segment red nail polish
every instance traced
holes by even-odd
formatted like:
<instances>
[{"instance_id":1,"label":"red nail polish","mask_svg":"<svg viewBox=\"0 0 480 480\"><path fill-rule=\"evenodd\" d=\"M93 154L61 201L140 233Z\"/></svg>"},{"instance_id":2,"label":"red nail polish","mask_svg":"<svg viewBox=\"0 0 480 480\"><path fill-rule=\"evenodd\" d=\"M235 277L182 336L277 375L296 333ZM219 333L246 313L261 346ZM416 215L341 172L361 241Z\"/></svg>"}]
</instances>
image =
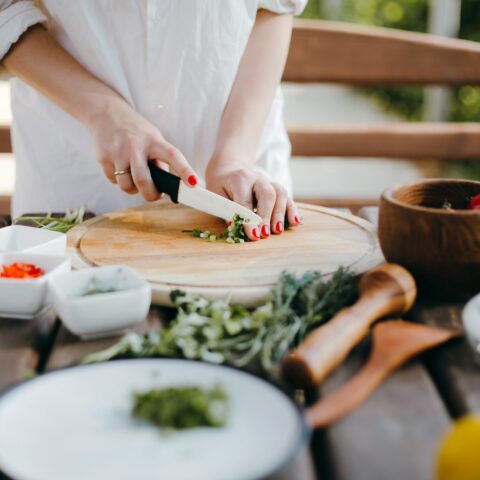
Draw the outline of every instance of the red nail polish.
<instances>
[{"instance_id":1,"label":"red nail polish","mask_svg":"<svg viewBox=\"0 0 480 480\"><path fill-rule=\"evenodd\" d=\"M192 186L196 186L198 182L196 176L192 175L188 177L188 183Z\"/></svg>"},{"instance_id":2,"label":"red nail polish","mask_svg":"<svg viewBox=\"0 0 480 480\"><path fill-rule=\"evenodd\" d=\"M260 239L260 235L259 230L256 226L252 231L253 236L258 239Z\"/></svg>"},{"instance_id":3,"label":"red nail polish","mask_svg":"<svg viewBox=\"0 0 480 480\"><path fill-rule=\"evenodd\" d=\"M268 237L270 234L270 230L268 226L267 225L263 225L261 229L262 235L264 237Z\"/></svg>"},{"instance_id":4,"label":"red nail polish","mask_svg":"<svg viewBox=\"0 0 480 480\"><path fill-rule=\"evenodd\" d=\"M279 221L278 223L277 221L276 228L276 232L278 233L282 233L284 228L283 226L283 222Z\"/></svg>"},{"instance_id":5,"label":"red nail polish","mask_svg":"<svg viewBox=\"0 0 480 480\"><path fill-rule=\"evenodd\" d=\"M301 222L300 218L297 216L295 216L294 219L297 224L300 224Z\"/></svg>"}]
</instances>

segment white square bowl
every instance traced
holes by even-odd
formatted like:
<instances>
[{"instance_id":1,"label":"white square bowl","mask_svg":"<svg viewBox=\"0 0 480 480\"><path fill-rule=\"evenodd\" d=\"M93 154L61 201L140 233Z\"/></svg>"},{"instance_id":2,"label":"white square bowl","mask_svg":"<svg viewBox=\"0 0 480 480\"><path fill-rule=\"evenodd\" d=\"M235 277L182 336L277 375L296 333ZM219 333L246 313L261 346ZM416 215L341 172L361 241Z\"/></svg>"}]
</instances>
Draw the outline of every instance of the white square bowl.
<instances>
[{"instance_id":1,"label":"white square bowl","mask_svg":"<svg viewBox=\"0 0 480 480\"><path fill-rule=\"evenodd\" d=\"M15 225L6 227L0 229L0 253L22 251L33 253L52 255L64 256L66 252L66 234L39 228L20 225Z\"/></svg>"},{"instance_id":2,"label":"white square bowl","mask_svg":"<svg viewBox=\"0 0 480 480\"><path fill-rule=\"evenodd\" d=\"M56 275L70 270L70 261L64 257L60 256L47 255L25 252L16 252L12 253L0 253L0 266L6 265L10 265L15 262L33 264L42 269L44 273L41 277L30 279L18 279L0 278L0 315L4 317L19 318L32 318L44 308L50 301L48 294L48 280Z\"/></svg>"},{"instance_id":3,"label":"white square bowl","mask_svg":"<svg viewBox=\"0 0 480 480\"><path fill-rule=\"evenodd\" d=\"M131 268L118 265L85 269L56 276L51 279L50 286L54 309L68 330L84 339L100 338L117 335L145 319L148 313L151 303L151 286L144 280ZM113 292L85 295L92 282L101 290L116 289Z\"/></svg>"}]
</instances>

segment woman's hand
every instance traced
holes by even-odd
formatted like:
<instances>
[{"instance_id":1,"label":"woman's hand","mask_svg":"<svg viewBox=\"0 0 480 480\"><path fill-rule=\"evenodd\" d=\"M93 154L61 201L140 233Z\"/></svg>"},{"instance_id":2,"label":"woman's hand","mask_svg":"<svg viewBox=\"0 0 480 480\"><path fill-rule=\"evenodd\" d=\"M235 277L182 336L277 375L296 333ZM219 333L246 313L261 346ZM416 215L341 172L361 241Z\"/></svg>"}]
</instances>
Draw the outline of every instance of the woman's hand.
<instances>
[{"instance_id":1,"label":"woman's hand","mask_svg":"<svg viewBox=\"0 0 480 480\"><path fill-rule=\"evenodd\" d=\"M117 183L122 190L131 195L140 192L146 201L155 201L161 196L152 182L147 162L154 159L160 167L172 170L188 185L194 187L197 183L197 178L192 168L179 150L166 141L158 129L130 107L127 103L120 99L113 99L86 123L93 137L99 161L107 178L113 183ZM116 171L131 169L129 174L114 175Z\"/></svg>"},{"instance_id":2,"label":"woman's hand","mask_svg":"<svg viewBox=\"0 0 480 480\"><path fill-rule=\"evenodd\" d=\"M245 231L250 240L256 240L269 237L271 233L276 234L282 234L285 228L284 222L286 215L290 226L294 227L301 224L295 204L289 197L283 186L270 180L265 173L256 171L250 166L239 163L227 163L217 159L210 162L206 172L206 181L208 189L232 200L252 210L255 208L257 213L263 220L259 227L245 226Z\"/></svg>"}]
</instances>

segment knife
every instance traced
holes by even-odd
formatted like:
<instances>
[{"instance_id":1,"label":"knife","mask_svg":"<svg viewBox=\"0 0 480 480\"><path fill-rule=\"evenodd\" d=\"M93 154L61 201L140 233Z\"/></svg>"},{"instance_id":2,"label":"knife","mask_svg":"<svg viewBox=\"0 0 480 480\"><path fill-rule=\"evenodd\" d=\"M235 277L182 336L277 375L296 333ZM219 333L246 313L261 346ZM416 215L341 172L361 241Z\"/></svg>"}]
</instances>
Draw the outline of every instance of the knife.
<instances>
[{"instance_id":1,"label":"knife","mask_svg":"<svg viewBox=\"0 0 480 480\"><path fill-rule=\"evenodd\" d=\"M239 204L217 194L198 186L192 188L187 186L179 177L161 169L151 162L148 163L152 180L155 186L159 192L168 194L173 203L180 203L195 209L223 219L229 222L237 213L248 223L254 226L258 225L262 222L262 218L247 208Z\"/></svg>"}]
</instances>

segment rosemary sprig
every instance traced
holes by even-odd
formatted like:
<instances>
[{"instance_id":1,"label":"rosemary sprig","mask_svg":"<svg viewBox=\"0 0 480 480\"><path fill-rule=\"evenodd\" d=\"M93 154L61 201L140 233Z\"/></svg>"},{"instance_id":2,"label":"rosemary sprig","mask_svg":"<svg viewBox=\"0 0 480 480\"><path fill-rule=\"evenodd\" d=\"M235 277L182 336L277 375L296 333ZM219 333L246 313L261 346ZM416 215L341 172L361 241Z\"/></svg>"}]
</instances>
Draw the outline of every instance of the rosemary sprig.
<instances>
[{"instance_id":1,"label":"rosemary sprig","mask_svg":"<svg viewBox=\"0 0 480 480\"><path fill-rule=\"evenodd\" d=\"M82 206L67 212L64 217L57 218L48 214L44 216L22 216L13 220L13 224L26 221L31 222L37 227L59 232L66 233L75 226L83 222L85 213L85 208Z\"/></svg>"},{"instance_id":2,"label":"rosemary sprig","mask_svg":"<svg viewBox=\"0 0 480 480\"><path fill-rule=\"evenodd\" d=\"M210 301L200 296L187 294L178 290L171 293L171 298L177 309L177 315L165 330L141 335L130 333L110 348L85 357L82 363L93 363L120 357L138 357L161 356L199 359L214 363L228 363L241 368L253 362L259 363L262 369L271 375L276 377L278 364L288 351L296 346L311 329L329 320L337 312L356 300L356 276L341 267L328 281L323 280L319 272L311 271L298 278L284 272L273 290L271 300L252 311L238 305L230 305L228 300Z\"/></svg>"}]
</instances>

